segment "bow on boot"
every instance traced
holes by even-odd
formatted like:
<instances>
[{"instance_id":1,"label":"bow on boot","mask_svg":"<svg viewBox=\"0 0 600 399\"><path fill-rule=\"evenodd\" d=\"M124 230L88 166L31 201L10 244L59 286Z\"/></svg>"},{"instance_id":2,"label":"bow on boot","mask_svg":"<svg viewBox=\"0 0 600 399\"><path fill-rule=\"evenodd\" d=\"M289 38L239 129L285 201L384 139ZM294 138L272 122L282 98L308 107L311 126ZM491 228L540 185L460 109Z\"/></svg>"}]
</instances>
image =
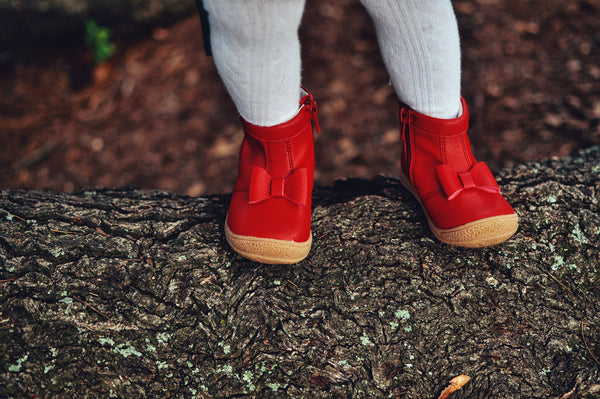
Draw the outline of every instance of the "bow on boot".
<instances>
[{"instance_id":1,"label":"bow on boot","mask_svg":"<svg viewBox=\"0 0 600 399\"><path fill-rule=\"evenodd\" d=\"M268 171L258 166L253 166L251 171L249 191L249 204L255 204L276 197L282 197L287 199L298 205L307 206L307 201L308 192L307 181L308 171L304 168L297 169L282 179L272 177Z\"/></svg>"},{"instance_id":2,"label":"bow on boot","mask_svg":"<svg viewBox=\"0 0 600 399\"><path fill-rule=\"evenodd\" d=\"M467 172L458 172L450 166L445 164L438 165L435 170L444 192L448 200L452 200L461 193L464 189L475 188L490 193L500 193L500 189L490 170L484 162L478 162Z\"/></svg>"}]
</instances>

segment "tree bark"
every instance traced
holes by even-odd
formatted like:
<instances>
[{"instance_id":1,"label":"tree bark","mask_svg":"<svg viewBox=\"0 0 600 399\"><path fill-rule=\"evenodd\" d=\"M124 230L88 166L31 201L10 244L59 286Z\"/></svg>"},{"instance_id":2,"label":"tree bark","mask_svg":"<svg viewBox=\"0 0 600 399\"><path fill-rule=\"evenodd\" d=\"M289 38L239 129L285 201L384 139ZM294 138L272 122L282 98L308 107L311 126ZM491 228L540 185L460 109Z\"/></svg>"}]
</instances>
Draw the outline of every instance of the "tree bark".
<instances>
[{"instance_id":1,"label":"tree bark","mask_svg":"<svg viewBox=\"0 0 600 399\"><path fill-rule=\"evenodd\" d=\"M230 250L222 233L229 198L228 194L194 198L158 191L96 189L72 193L2 191L0 198L0 397L197 397L366 397L437 398L453 377L464 373L472 380L450 398L572 398L600 396L600 270L600 221L599 196L600 148L595 147L568 158L529 163L500 171L497 176L503 191L520 216L520 228L513 238L501 246L474 250L450 247L437 242L429 231L419 205L395 178L349 179L314 189L313 250L306 260L291 266L261 265L244 260Z\"/></svg>"}]
</instances>

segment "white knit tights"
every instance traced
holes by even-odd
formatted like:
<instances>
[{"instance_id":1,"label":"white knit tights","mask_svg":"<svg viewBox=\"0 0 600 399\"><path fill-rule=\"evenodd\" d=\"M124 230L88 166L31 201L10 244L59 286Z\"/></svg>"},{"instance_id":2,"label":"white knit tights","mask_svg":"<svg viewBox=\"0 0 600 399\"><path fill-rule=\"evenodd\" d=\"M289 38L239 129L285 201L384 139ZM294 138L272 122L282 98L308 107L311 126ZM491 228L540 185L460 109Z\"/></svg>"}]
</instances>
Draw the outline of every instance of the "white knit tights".
<instances>
[{"instance_id":1,"label":"white knit tights","mask_svg":"<svg viewBox=\"0 0 600 399\"><path fill-rule=\"evenodd\" d=\"M302 17L305 0L204 0L204 6L209 16L211 35L211 45L215 63L221 77L241 116L247 121L260 126L271 126L288 121L297 114L300 97L301 75L300 47L298 37L298 28Z\"/></svg>"},{"instance_id":2,"label":"white knit tights","mask_svg":"<svg viewBox=\"0 0 600 399\"><path fill-rule=\"evenodd\" d=\"M374 21L381 51L397 95L405 103L418 112L434 117L447 119L456 117L460 110L460 45L457 24L450 0L361 0Z\"/></svg>"},{"instance_id":3,"label":"white knit tights","mask_svg":"<svg viewBox=\"0 0 600 399\"><path fill-rule=\"evenodd\" d=\"M209 15L211 34L211 44L217 69L241 116L249 122L262 126L272 126L289 120L297 113L300 94L301 67L298 29L306 0L204 0L204 5ZM360 0L366 8L374 21L382 54L396 92L400 100L419 112L436 118L455 118L460 111L460 47L457 25L450 0Z\"/></svg>"}]
</instances>

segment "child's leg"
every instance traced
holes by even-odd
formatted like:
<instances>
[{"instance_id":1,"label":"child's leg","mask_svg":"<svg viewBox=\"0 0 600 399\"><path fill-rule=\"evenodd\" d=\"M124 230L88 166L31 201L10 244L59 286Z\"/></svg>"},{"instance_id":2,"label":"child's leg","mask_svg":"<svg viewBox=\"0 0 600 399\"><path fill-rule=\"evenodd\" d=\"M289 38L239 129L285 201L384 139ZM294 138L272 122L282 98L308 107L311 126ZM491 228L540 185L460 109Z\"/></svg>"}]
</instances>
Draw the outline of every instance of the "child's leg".
<instances>
[{"instance_id":1,"label":"child's leg","mask_svg":"<svg viewBox=\"0 0 600 399\"><path fill-rule=\"evenodd\" d=\"M484 162L477 162L472 153L467 133L468 125L468 107L460 95L460 52L457 26L450 0L362 0L375 22L382 53L399 98L409 106L401 111L403 149L401 181L420 201L425 211L428 223L433 233L440 241L457 246L476 247L495 245L504 241L514 234L518 226L518 216L500 193L500 188Z\"/></svg>"},{"instance_id":2,"label":"child's leg","mask_svg":"<svg viewBox=\"0 0 600 399\"><path fill-rule=\"evenodd\" d=\"M211 46L217 69L241 116L248 122L261 126L272 126L289 120L297 114L300 97L300 47L297 33L304 7L305 0L204 0L203 4L208 14L210 25Z\"/></svg>"},{"instance_id":3,"label":"child's leg","mask_svg":"<svg viewBox=\"0 0 600 399\"><path fill-rule=\"evenodd\" d=\"M361 0L374 21L383 58L391 77L395 90L401 101L420 113L439 118L455 118L460 110L460 45L457 24L450 0Z\"/></svg>"},{"instance_id":4,"label":"child's leg","mask_svg":"<svg viewBox=\"0 0 600 399\"><path fill-rule=\"evenodd\" d=\"M231 247L242 256L257 262L270 263L295 263L306 257L312 244L311 225L311 198L314 168L313 121L318 127L316 103L310 94L301 91L300 72L300 48L297 34L305 0L203 0L203 10L207 11L210 28L210 43L216 66L242 118L244 137L240 153L237 180L231 199L225 226L225 235Z\"/></svg>"}]
</instances>

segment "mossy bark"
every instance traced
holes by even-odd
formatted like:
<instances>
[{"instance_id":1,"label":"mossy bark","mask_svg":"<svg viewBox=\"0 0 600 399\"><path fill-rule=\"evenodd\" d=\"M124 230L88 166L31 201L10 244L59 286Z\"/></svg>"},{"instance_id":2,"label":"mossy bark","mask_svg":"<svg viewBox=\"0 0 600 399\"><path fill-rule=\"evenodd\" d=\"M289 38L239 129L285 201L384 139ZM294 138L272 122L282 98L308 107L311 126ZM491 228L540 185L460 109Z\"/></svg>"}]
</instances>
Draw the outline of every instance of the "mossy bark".
<instances>
[{"instance_id":1,"label":"mossy bark","mask_svg":"<svg viewBox=\"0 0 600 399\"><path fill-rule=\"evenodd\" d=\"M515 238L500 246L476 250L448 247L433 239L418 204L395 178L350 179L314 189L313 250L307 259L293 266L267 266L246 261L230 251L222 234L229 195L194 198L154 191L100 189L73 193L2 191L0 198L0 397L308 397L381 397L436 398L454 376L465 373L473 379L451 398L571 398L600 396L600 249L600 148L593 148L573 157L519 165L498 174L499 183L522 220Z\"/></svg>"}]
</instances>

